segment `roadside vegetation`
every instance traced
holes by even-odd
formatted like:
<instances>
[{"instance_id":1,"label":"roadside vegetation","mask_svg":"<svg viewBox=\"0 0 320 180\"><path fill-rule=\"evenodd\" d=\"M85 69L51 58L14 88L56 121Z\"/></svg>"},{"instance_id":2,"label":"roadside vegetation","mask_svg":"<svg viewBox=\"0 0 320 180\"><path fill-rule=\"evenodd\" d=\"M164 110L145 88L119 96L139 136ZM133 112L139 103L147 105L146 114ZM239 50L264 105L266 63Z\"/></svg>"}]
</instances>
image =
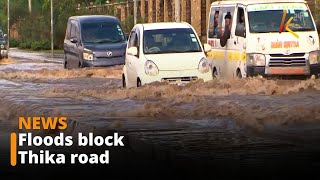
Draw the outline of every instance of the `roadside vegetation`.
<instances>
[{"instance_id":1,"label":"roadside vegetation","mask_svg":"<svg viewBox=\"0 0 320 180\"><path fill-rule=\"evenodd\" d=\"M50 29L50 0L32 0L32 10L29 14L28 7L28 0L10 0L10 19L11 33L14 37L10 37L10 47L18 47L22 49L41 50L47 50L51 48ZM59 0L60 1L54 1L54 6L53 10L54 14L53 22L54 26L54 45L55 49L63 49L63 43L67 21L70 16L80 15L95 14L114 15L114 10L110 8L101 10L93 9L87 10L89 9L84 8L77 10L78 4L81 7L85 7L90 6L91 1L92 1L93 5L99 5L107 2L103 0ZM2 0L0 3L0 28L7 32L7 14L6 16L7 8L7 0ZM133 17L129 17L126 21L122 22L124 30L129 31L133 25ZM125 1L127 0L109 0L110 3Z\"/></svg>"},{"instance_id":2,"label":"roadside vegetation","mask_svg":"<svg viewBox=\"0 0 320 180\"><path fill-rule=\"evenodd\" d=\"M28 10L28 0L10 0L10 19L11 33L14 37L11 36L10 41L10 47L18 47L22 49L41 50L46 50L51 48L50 29L50 0L32 0L32 9L31 14ZM54 27L54 45L55 49L63 49L63 43L67 21L70 16L79 15L96 14L115 15L114 8L106 8L100 9L94 8L88 9L82 7L87 7L95 5L100 5L107 2L104 0L54 0L54 17L53 21ZM7 30L7 0L0 0L0 27L5 33ZM123 28L126 33L129 33L134 24L132 15L126 18L122 23ZM125 2L128 0L109 0L109 3ZM316 19L320 20L320 7L315 14ZM143 18L138 17L138 22L143 22ZM77 9L80 4L80 10Z\"/></svg>"}]
</instances>

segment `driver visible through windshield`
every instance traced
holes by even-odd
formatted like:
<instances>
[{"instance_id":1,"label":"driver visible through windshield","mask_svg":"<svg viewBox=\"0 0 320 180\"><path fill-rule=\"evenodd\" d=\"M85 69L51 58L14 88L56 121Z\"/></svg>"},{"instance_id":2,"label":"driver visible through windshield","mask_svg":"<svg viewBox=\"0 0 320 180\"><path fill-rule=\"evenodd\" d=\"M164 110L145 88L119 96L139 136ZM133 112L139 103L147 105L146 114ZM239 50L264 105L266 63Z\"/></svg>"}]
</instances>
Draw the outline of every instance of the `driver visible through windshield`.
<instances>
[{"instance_id":1,"label":"driver visible through windshield","mask_svg":"<svg viewBox=\"0 0 320 180\"><path fill-rule=\"evenodd\" d=\"M286 11L286 15L285 22L288 22L291 17L292 19L288 27L293 31L297 32L302 31L314 31L315 29L309 10L305 9L289 9L265 10L261 11L252 11L248 13L249 25L249 29L251 33L261 33L278 32L280 28L281 24L281 22L284 12L284 10Z\"/></svg>"},{"instance_id":2,"label":"driver visible through windshield","mask_svg":"<svg viewBox=\"0 0 320 180\"><path fill-rule=\"evenodd\" d=\"M126 41L122 30L119 24L107 22L90 22L88 23L82 23L82 25L83 39L84 43L114 43Z\"/></svg>"},{"instance_id":3,"label":"driver visible through windshield","mask_svg":"<svg viewBox=\"0 0 320 180\"><path fill-rule=\"evenodd\" d=\"M190 28L178 28L176 29L165 29L149 30L145 30L144 33L144 43L143 48L144 46L144 54L154 54L173 53L196 52L201 52L202 50L199 44L199 42L195 35L193 30Z\"/></svg>"}]
</instances>

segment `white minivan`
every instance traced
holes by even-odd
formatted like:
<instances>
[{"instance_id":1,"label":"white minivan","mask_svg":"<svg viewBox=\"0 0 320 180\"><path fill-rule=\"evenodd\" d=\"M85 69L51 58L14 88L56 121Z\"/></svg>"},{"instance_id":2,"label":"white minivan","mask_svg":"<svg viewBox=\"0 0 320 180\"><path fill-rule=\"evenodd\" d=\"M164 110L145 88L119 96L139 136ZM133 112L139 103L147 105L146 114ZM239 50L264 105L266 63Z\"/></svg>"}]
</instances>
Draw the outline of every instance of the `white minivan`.
<instances>
[{"instance_id":1,"label":"white minivan","mask_svg":"<svg viewBox=\"0 0 320 180\"><path fill-rule=\"evenodd\" d=\"M208 28L207 42L212 46L212 50L208 54L208 58L211 62L213 77L244 77L261 75L262 76L297 76L308 77L312 75L320 76L320 60L319 37L316 25L306 1L302 0L259 0L249 1L217 1L212 3L209 17ZM231 17L230 31L226 34L226 19ZM230 33L227 37L223 35Z\"/></svg>"},{"instance_id":2,"label":"white minivan","mask_svg":"<svg viewBox=\"0 0 320 180\"><path fill-rule=\"evenodd\" d=\"M212 79L212 74L211 69L207 61L205 52L211 50L211 47L207 44L202 46L196 32L190 24L182 22L183 23L160 23L138 24L132 29L127 46L125 61L125 65L123 68L122 81L123 79L123 87L139 87L146 84L158 81L159 82L167 82L171 84L175 84L182 85L200 79L204 81L208 81Z\"/></svg>"}]
</instances>

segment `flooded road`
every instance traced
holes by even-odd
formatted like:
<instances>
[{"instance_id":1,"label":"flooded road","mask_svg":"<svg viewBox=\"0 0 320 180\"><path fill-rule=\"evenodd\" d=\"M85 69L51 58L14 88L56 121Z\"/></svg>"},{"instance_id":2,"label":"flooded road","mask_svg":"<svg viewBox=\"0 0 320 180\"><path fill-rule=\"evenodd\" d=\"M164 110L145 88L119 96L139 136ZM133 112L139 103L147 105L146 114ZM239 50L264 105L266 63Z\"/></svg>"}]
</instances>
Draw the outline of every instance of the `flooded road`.
<instances>
[{"instance_id":1,"label":"flooded road","mask_svg":"<svg viewBox=\"0 0 320 180\"><path fill-rule=\"evenodd\" d=\"M150 84L141 88L125 89L121 88L121 66L105 68L93 68L64 70L60 58L45 60L46 56L35 54L19 53L10 51L14 54L7 62L0 62L0 126L2 132L9 132L16 129L18 116L65 116L69 118L68 133L87 132L105 133L115 131L125 133L128 139L127 148L132 152L140 153L152 160L159 160L169 167L189 167L191 162L195 162L198 168L213 168L217 174L223 175L231 171L260 175L266 177L265 172L278 176L287 175L283 166L297 173L306 171L313 173L320 165L320 80L268 80L260 78L253 78L237 80L215 80L205 83L199 81L185 86L178 86L159 83Z\"/></svg>"}]
</instances>

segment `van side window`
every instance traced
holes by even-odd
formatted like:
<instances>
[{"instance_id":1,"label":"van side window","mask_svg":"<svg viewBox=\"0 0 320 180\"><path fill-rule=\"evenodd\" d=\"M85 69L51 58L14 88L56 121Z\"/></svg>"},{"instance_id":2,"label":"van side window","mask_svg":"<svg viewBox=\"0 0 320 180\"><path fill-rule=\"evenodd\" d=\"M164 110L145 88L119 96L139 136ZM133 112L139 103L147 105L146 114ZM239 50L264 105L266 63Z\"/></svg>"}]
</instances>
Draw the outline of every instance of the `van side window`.
<instances>
[{"instance_id":1,"label":"van side window","mask_svg":"<svg viewBox=\"0 0 320 180\"><path fill-rule=\"evenodd\" d=\"M71 25L70 38L75 38L76 36L76 25L74 21L72 21Z\"/></svg>"},{"instance_id":2,"label":"van side window","mask_svg":"<svg viewBox=\"0 0 320 180\"><path fill-rule=\"evenodd\" d=\"M67 31L66 29L65 39L70 39L71 23L70 19L67 24Z\"/></svg>"},{"instance_id":3,"label":"van side window","mask_svg":"<svg viewBox=\"0 0 320 180\"><path fill-rule=\"evenodd\" d=\"M237 18L237 22L235 34L236 36L245 37L246 33L245 17L244 13L244 9L241 7L238 8Z\"/></svg>"},{"instance_id":4,"label":"van side window","mask_svg":"<svg viewBox=\"0 0 320 180\"><path fill-rule=\"evenodd\" d=\"M234 16L235 7L222 7L220 11L219 22L222 22L218 25L221 26L222 33L224 31L226 24L226 18L225 18L227 14L230 15L231 15L231 19L230 24L231 30L234 24L235 25L237 24L233 22Z\"/></svg>"},{"instance_id":5,"label":"van side window","mask_svg":"<svg viewBox=\"0 0 320 180\"><path fill-rule=\"evenodd\" d=\"M219 18L220 8L212 8L211 11L209 23L208 37L211 38L219 38L219 25L221 21L219 21Z\"/></svg>"},{"instance_id":6,"label":"van side window","mask_svg":"<svg viewBox=\"0 0 320 180\"><path fill-rule=\"evenodd\" d=\"M79 29L78 22L75 22L75 37L77 37L80 41L80 30Z\"/></svg>"},{"instance_id":7,"label":"van side window","mask_svg":"<svg viewBox=\"0 0 320 180\"><path fill-rule=\"evenodd\" d=\"M209 23L208 33L208 37L211 38L219 39L223 34L225 25L225 18L227 14L230 14L231 16L231 23L230 27L232 27L232 20L234 16L234 13L235 7L213 7L211 10L210 18Z\"/></svg>"}]
</instances>

